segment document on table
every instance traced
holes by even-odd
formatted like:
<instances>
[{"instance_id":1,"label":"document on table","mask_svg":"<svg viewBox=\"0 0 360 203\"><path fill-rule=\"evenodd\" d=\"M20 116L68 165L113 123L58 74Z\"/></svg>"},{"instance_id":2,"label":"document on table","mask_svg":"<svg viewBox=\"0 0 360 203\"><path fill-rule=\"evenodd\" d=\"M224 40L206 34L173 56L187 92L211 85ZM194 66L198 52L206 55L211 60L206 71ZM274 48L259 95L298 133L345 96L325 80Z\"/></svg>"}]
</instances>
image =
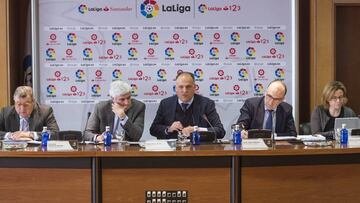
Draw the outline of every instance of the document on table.
<instances>
[{"instance_id":1,"label":"document on table","mask_svg":"<svg viewBox=\"0 0 360 203\"><path fill-rule=\"evenodd\" d=\"M349 137L348 143L348 147L360 147L360 138L356 137L357 138L353 137Z\"/></svg>"},{"instance_id":2,"label":"document on table","mask_svg":"<svg viewBox=\"0 0 360 203\"><path fill-rule=\"evenodd\" d=\"M302 141L326 141L326 139L323 135L317 134L313 135L298 135L297 138Z\"/></svg>"},{"instance_id":3,"label":"document on table","mask_svg":"<svg viewBox=\"0 0 360 203\"><path fill-rule=\"evenodd\" d=\"M69 141L48 141L47 146L47 151L74 151L75 149L71 146Z\"/></svg>"},{"instance_id":4,"label":"document on table","mask_svg":"<svg viewBox=\"0 0 360 203\"><path fill-rule=\"evenodd\" d=\"M148 140L143 143L145 145L143 145L146 151L172 151L176 149L176 140Z\"/></svg>"},{"instance_id":5,"label":"document on table","mask_svg":"<svg viewBox=\"0 0 360 203\"><path fill-rule=\"evenodd\" d=\"M242 142L242 149L245 150L251 149L252 150L259 150L268 149L268 147L265 143L263 139L259 138L257 139L243 139Z\"/></svg>"}]
</instances>

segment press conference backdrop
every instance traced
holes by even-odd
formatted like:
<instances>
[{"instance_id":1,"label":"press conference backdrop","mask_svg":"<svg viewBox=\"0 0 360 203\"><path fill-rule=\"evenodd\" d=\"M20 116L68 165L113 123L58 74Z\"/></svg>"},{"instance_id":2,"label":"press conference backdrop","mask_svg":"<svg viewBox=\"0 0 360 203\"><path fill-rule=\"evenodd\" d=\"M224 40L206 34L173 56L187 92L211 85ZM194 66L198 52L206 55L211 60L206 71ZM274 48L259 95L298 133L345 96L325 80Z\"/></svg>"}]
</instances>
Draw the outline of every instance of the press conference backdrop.
<instances>
[{"instance_id":1,"label":"press conference backdrop","mask_svg":"<svg viewBox=\"0 0 360 203\"><path fill-rule=\"evenodd\" d=\"M142 139L151 139L149 128L154 117L160 100L175 94L174 86L176 74L181 71L188 71L194 73L197 85L196 89L197 93L215 100L217 109L229 137L231 124L235 123L239 115L239 110L247 97L262 96L269 82L275 79L283 80L288 86L287 102L295 105L296 84L295 51L295 0L289 0L184 0L180 1L174 0L103 0L99 1L91 0L37 0L33 1L35 32L34 37L36 54L34 60L37 64L34 71L38 73L34 80L37 93L41 102L52 106L61 130L84 130L86 123L87 112L92 111L95 104L100 101L109 99L108 91L110 83L115 80L122 80L131 84L131 93L133 97L146 103L145 127Z\"/></svg>"}]
</instances>

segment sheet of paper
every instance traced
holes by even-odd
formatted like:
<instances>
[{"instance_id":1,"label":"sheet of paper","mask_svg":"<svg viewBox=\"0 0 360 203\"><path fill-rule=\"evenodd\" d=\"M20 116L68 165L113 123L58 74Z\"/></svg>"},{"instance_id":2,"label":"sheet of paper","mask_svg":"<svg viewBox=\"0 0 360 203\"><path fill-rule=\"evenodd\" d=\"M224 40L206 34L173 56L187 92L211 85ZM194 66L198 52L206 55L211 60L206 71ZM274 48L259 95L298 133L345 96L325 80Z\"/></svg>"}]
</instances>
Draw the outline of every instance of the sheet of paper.
<instances>
[{"instance_id":1,"label":"sheet of paper","mask_svg":"<svg viewBox=\"0 0 360 203\"><path fill-rule=\"evenodd\" d=\"M251 149L252 150L259 150L268 149L268 147L265 143L263 139L259 138L257 139L243 139L242 142L242 149L245 150Z\"/></svg>"},{"instance_id":2,"label":"sheet of paper","mask_svg":"<svg viewBox=\"0 0 360 203\"><path fill-rule=\"evenodd\" d=\"M172 151L176 149L176 145L169 144L171 143L169 142L176 144L176 140L148 140L144 142L144 147L146 151Z\"/></svg>"},{"instance_id":3,"label":"sheet of paper","mask_svg":"<svg viewBox=\"0 0 360 203\"><path fill-rule=\"evenodd\" d=\"M74 151L75 149L71 147L71 146L69 142L70 141L48 141L47 146L47 151Z\"/></svg>"},{"instance_id":4,"label":"sheet of paper","mask_svg":"<svg viewBox=\"0 0 360 203\"><path fill-rule=\"evenodd\" d=\"M348 147L360 147L360 138L356 137L357 138L353 137L349 137L348 143Z\"/></svg>"},{"instance_id":5,"label":"sheet of paper","mask_svg":"<svg viewBox=\"0 0 360 203\"><path fill-rule=\"evenodd\" d=\"M302 141L325 141L326 139L325 137L319 134L314 134L316 135L299 135L296 137Z\"/></svg>"}]
</instances>

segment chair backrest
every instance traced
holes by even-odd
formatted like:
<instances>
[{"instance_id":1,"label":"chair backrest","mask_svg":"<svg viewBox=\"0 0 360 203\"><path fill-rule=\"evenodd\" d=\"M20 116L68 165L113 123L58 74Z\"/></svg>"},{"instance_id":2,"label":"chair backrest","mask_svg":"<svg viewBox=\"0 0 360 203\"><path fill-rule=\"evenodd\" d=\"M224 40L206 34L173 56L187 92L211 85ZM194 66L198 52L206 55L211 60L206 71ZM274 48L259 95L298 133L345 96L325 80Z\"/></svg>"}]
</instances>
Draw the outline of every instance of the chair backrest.
<instances>
[{"instance_id":1,"label":"chair backrest","mask_svg":"<svg viewBox=\"0 0 360 203\"><path fill-rule=\"evenodd\" d=\"M81 141L83 140L82 136L82 132L81 131L69 130L67 131L59 131L58 136L59 140L76 140Z\"/></svg>"},{"instance_id":2,"label":"chair backrest","mask_svg":"<svg viewBox=\"0 0 360 203\"><path fill-rule=\"evenodd\" d=\"M311 126L310 122L304 122L306 123L301 123L299 127L299 135L310 135L312 134L311 130Z\"/></svg>"}]
</instances>

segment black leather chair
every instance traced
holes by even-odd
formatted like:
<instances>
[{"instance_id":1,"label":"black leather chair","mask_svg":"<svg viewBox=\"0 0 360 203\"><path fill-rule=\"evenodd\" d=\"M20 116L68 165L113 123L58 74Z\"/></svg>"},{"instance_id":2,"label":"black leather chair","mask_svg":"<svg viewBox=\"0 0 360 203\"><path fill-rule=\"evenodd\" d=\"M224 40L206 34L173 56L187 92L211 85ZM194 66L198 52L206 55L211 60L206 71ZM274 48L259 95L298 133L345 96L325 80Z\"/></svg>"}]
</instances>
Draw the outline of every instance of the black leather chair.
<instances>
[{"instance_id":1,"label":"black leather chair","mask_svg":"<svg viewBox=\"0 0 360 203\"><path fill-rule=\"evenodd\" d=\"M80 131L69 130L67 131L59 131L58 135L58 139L61 140L76 140L81 141L83 140L82 136L82 132Z\"/></svg>"},{"instance_id":2,"label":"black leather chair","mask_svg":"<svg viewBox=\"0 0 360 203\"><path fill-rule=\"evenodd\" d=\"M299 134L302 135L310 135L312 134L311 130L311 126L310 122L304 122L306 123L301 123L299 127Z\"/></svg>"}]
</instances>

